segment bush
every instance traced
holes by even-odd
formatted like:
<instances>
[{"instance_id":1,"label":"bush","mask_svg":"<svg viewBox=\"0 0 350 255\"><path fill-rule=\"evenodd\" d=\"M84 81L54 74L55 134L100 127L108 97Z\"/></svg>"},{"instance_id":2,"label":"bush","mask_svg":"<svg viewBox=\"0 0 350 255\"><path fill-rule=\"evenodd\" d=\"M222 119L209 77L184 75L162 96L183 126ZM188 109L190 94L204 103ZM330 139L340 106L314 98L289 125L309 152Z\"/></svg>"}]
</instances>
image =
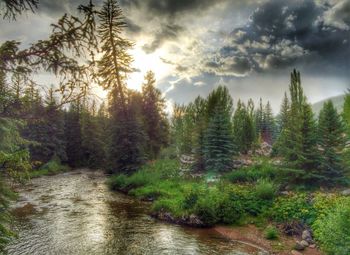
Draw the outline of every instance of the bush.
<instances>
[{"instance_id":1,"label":"bush","mask_svg":"<svg viewBox=\"0 0 350 255\"><path fill-rule=\"evenodd\" d=\"M279 223L283 223L300 222L308 224L312 223L316 217L316 212L310 200L306 194L301 193L299 194L294 194L290 196L282 197L278 197L274 202L270 210L269 214L273 220Z\"/></svg>"},{"instance_id":2,"label":"bush","mask_svg":"<svg viewBox=\"0 0 350 255\"><path fill-rule=\"evenodd\" d=\"M68 171L70 168L68 166L64 165L63 166L58 158L53 158L53 159L43 165L37 170L31 171L29 172L29 176L32 178L38 177L46 175L53 175L58 173Z\"/></svg>"},{"instance_id":3,"label":"bush","mask_svg":"<svg viewBox=\"0 0 350 255\"><path fill-rule=\"evenodd\" d=\"M343 201L339 204L325 216L317 219L313 225L313 230L315 238L320 242L322 249L331 255L346 255L350 254L350 200L346 201Z\"/></svg>"},{"instance_id":4,"label":"bush","mask_svg":"<svg viewBox=\"0 0 350 255\"><path fill-rule=\"evenodd\" d=\"M276 185L272 182L266 179L259 179L255 187L255 192L258 198L266 200L270 200L274 198L275 195L277 190Z\"/></svg>"},{"instance_id":5,"label":"bush","mask_svg":"<svg viewBox=\"0 0 350 255\"><path fill-rule=\"evenodd\" d=\"M235 170L225 175L224 178L234 183L255 182L259 180L260 179L272 179L276 178L278 172L276 167L267 162L262 162L262 163L247 167L244 167L237 170Z\"/></svg>"},{"instance_id":6,"label":"bush","mask_svg":"<svg viewBox=\"0 0 350 255\"><path fill-rule=\"evenodd\" d=\"M195 205L194 209L194 213L199 216L204 223L208 225L212 225L219 222L227 224L232 224L237 222L241 218L244 213L244 211L242 203L234 193L228 193L224 191L226 190L221 190L216 187L212 187L199 197Z\"/></svg>"},{"instance_id":7,"label":"bush","mask_svg":"<svg viewBox=\"0 0 350 255\"><path fill-rule=\"evenodd\" d=\"M107 182L110 188L114 190L121 189L125 189L123 188L127 187L128 179L126 175L122 174L120 175L114 175L109 178Z\"/></svg>"},{"instance_id":8,"label":"bush","mask_svg":"<svg viewBox=\"0 0 350 255\"><path fill-rule=\"evenodd\" d=\"M278 231L274 226L269 226L265 229L264 234L265 238L269 240L273 240L278 239L279 232Z\"/></svg>"}]
</instances>

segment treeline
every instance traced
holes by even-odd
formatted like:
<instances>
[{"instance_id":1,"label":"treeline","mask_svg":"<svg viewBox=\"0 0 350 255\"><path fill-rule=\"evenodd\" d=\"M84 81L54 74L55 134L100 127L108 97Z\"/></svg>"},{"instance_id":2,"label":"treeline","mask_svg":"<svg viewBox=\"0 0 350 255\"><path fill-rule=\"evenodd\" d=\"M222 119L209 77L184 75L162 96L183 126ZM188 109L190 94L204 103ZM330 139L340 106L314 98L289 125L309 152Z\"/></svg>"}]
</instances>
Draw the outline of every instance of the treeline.
<instances>
[{"instance_id":1,"label":"treeline","mask_svg":"<svg viewBox=\"0 0 350 255\"><path fill-rule=\"evenodd\" d=\"M264 142L273 146L272 156L283 158L283 165L290 176L291 181L325 184L342 182L345 174L349 169L348 150L346 150L346 142L349 138L349 111L350 95L346 96L343 113L339 114L331 101L326 102L317 118L314 114L301 85L300 73L295 70L291 73L291 82L289 88L289 96L285 93L280 112L275 118L269 102L264 105L261 99L257 108L251 98L246 104L239 99L236 106L233 110L233 101L226 87L217 87L206 99L199 97L193 102L187 105L176 105L172 116L171 123L172 144L178 154L193 154L195 159L194 170L201 171L212 171L221 172L232 168L234 156L252 154Z\"/></svg>"},{"instance_id":2,"label":"treeline","mask_svg":"<svg viewBox=\"0 0 350 255\"><path fill-rule=\"evenodd\" d=\"M65 108L59 106L54 95L54 89L50 89L46 97L41 96L41 91L31 84L23 89L12 86L3 79L1 83L1 96L0 101L1 119L7 123L12 122L12 129L18 130L18 134L7 142L14 148L1 150L8 156L22 150L23 160L27 158L35 169L52 160L61 162L73 167L105 168L113 172L123 172L134 171L147 160L157 158L161 148L167 145L169 137L169 127L164 109L165 105L160 92L155 86L154 74L150 70L145 77L145 81L142 87L142 92L127 90L125 94L128 104L122 116L118 116L119 112L111 101L107 104L103 103L99 106L87 97L82 97L72 102ZM17 139L23 140L18 149L15 145L19 143Z\"/></svg>"}]
</instances>

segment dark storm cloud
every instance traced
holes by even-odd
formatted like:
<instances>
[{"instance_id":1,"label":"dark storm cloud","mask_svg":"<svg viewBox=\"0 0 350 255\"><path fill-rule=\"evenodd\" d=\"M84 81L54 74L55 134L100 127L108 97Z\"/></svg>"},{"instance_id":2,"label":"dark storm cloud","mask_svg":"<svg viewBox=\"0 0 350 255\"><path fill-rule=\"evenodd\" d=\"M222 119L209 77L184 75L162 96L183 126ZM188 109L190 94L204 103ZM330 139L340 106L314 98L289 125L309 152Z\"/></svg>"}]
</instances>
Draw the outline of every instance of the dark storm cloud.
<instances>
[{"instance_id":1,"label":"dark storm cloud","mask_svg":"<svg viewBox=\"0 0 350 255\"><path fill-rule=\"evenodd\" d=\"M144 5L147 11L153 15L159 15L164 16L162 15L173 16L185 12L201 11L205 9L222 1L222 0L215 1L211 0L122 0L121 3L122 5L130 7L142 8Z\"/></svg>"},{"instance_id":2,"label":"dark storm cloud","mask_svg":"<svg viewBox=\"0 0 350 255\"><path fill-rule=\"evenodd\" d=\"M179 35L184 29L183 27L176 24L163 24L165 25L161 26L160 31L156 32L152 41L152 42L143 46L143 50L147 53L151 53L153 52L161 46L162 46L165 41L170 41L178 39Z\"/></svg>"},{"instance_id":3,"label":"dark storm cloud","mask_svg":"<svg viewBox=\"0 0 350 255\"><path fill-rule=\"evenodd\" d=\"M339 16L333 13L346 13L349 11L348 0L341 4L329 5L319 5L311 0L290 0L286 1L272 0L258 7L252 14L249 21L246 25L233 30L230 41L215 54L213 58L217 68L213 68L213 60L211 59L204 65L204 69L215 73L231 75L248 73L249 69L257 71L269 71L277 69L290 68L297 65L307 66L312 71L318 71L326 69L331 69L346 73L349 67L350 49L349 39L350 37L350 31L346 26L349 20L347 15L341 15ZM341 21L334 22L335 17ZM333 24L342 24L343 26L335 25ZM245 59L245 61L237 61L237 60Z\"/></svg>"}]
</instances>

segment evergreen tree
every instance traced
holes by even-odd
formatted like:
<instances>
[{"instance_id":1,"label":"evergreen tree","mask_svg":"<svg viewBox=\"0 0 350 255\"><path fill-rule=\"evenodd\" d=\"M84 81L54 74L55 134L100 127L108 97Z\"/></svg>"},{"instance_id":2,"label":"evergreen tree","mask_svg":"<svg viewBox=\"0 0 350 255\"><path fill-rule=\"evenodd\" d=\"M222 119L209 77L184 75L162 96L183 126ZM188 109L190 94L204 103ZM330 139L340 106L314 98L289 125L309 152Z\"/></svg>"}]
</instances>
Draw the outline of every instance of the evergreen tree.
<instances>
[{"instance_id":1,"label":"evergreen tree","mask_svg":"<svg viewBox=\"0 0 350 255\"><path fill-rule=\"evenodd\" d=\"M93 102L90 112L87 106L84 107L82 111L81 118L82 125L81 129L82 137L82 156L85 165L91 168L95 168L102 167L105 162L105 152L101 133L102 134L103 130L100 130L97 121L95 114L96 110L95 109L95 102Z\"/></svg>"},{"instance_id":2,"label":"evergreen tree","mask_svg":"<svg viewBox=\"0 0 350 255\"><path fill-rule=\"evenodd\" d=\"M273 144L274 141L276 136L276 126L275 119L273 115L272 109L269 101L268 101L264 109L263 116L263 125L261 133L262 133L262 139L266 142L270 144Z\"/></svg>"},{"instance_id":3,"label":"evergreen tree","mask_svg":"<svg viewBox=\"0 0 350 255\"><path fill-rule=\"evenodd\" d=\"M324 178L324 181L339 181L343 174L344 170L342 162L341 153L343 151L345 144L345 139L344 135L345 129L341 117L338 113L332 102L333 101L327 101L323 106L322 110L320 111L318 125L319 123L319 141L322 152L321 163L321 173Z\"/></svg>"},{"instance_id":4,"label":"evergreen tree","mask_svg":"<svg viewBox=\"0 0 350 255\"><path fill-rule=\"evenodd\" d=\"M232 125L231 121L232 107L232 99L226 87L222 87L220 86L209 95L207 101L207 108L208 126L206 132L205 131L204 146L205 164L207 170L216 171L224 171L230 168L232 163L232 158L235 152L235 147L233 141Z\"/></svg>"},{"instance_id":5,"label":"evergreen tree","mask_svg":"<svg viewBox=\"0 0 350 255\"><path fill-rule=\"evenodd\" d=\"M79 101L76 101L71 103L69 111L65 113L65 131L66 147L67 161L69 165L75 167L83 165L82 158L82 138L81 129L82 129L80 120L81 112L81 105Z\"/></svg>"},{"instance_id":6,"label":"evergreen tree","mask_svg":"<svg viewBox=\"0 0 350 255\"><path fill-rule=\"evenodd\" d=\"M64 126L64 116L62 111L58 109L56 104L56 100L53 93L53 88L50 88L48 97L46 101L46 106L42 116L32 119L27 125L23 133L24 137L29 140L36 142L31 144L30 148L30 152L32 160L37 161L47 162L53 158L58 158L62 161L67 161L66 150Z\"/></svg>"},{"instance_id":7,"label":"evergreen tree","mask_svg":"<svg viewBox=\"0 0 350 255\"><path fill-rule=\"evenodd\" d=\"M144 141L145 135L140 124L139 112L136 110L138 106L135 103L136 96L126 89L125 79L130 71L131 73L131 66L132 58L128 52L133 44L122 37L122 32L126 25L121 9L116 0L107 0L103 5L102 10L99 12L100 24L98 28L98 32L101 42L102 57L98 63L100 83L104 88L110 90L109 95L111 123L111 139L108 151L108 163L110 171L115 172L129 172L133 171L145 160L144 149Z\"/></svg>"},{"instance_id":8,"label":"evergreen tree","mask_svg":"<svg viewBox=\"0 0 350 255\"><path fill-rule=\"evenodd\" d=\"M142 128L142 121L140 113L140 106L141 96L135 92L128 92L127 102L128 104L127 112L121 107L114 104L115 109L112 110L111 123L111 142L108 151L108 156L109 168L111 172L118 172L131 173L136 170L141 165L145 162L146 158L144 149L145 145L146 136Z\"/></svg>"},{"instance_id":9,"label":"evergreen tree","mask_svg":"<svg viewBox=\"0 0 350 255\"><path fill-rule=\"evenodd\" d=\"M236 110L233 117L233 132L235 143L239 152L244 153L242 154L247 154L249 150L251 150L255 141L255 131L253 119L249 113L245 105L239 99Z\"/></svg>"},{"instance_id":10,"label":"evergreen tree","mask_svg":"<svg viewBox=\"0 0 350 255\"><path fill-rule=\"evenodd\" d=\"M194 169L198 171L202 171L206 169L205 160L205 137L208 124L207 121L206 117L206 113L207 101L201 97L199 95L195 100L193 104L193 119L194 129L193 127L194 135L194 150L195 164Z\"/></svg>"},{"instance_id":11,"label":"evergreen tree","mask_svg":"<svg viewBox=\"0 0 350 255\"><path fill-rule=\"evenodd\" d=\"M231 124L230 117L224 109L219 107L213 112L213 116L209 121L208 128L206 132L205 141L204 153L205 157L206 168L207 170L220 172L222 171L229 170L232 164L232 158L235 152L235 148L233 142L232 126Z\"/></svg>"},{"instance_id":12,"label":"evergreen tree","mask_svg":"<svg viewBox=\"0 0 350 255\"><path fill-rule=\"evenodd\" d=\"M347 135L347 143L346 148L343 154L343 158L345 163L346 169L347 167L347 172L350 173L350 90L349 88L347 95L346 93L343 109L343 119L345 123L346 127Z\"/></svg>"},{"instance_id":13,"label":"evergreen tree","mask_svg":"<svg viewBox=\"0 0 350 255\"><path fill-rule=\"evenodd\" d=\"M149 71L145 77L145 81L142 87L142 113L144 121L145 130L147 135L147 151L150 159L156 159L162 147L168 144L169 127L165 112L165 100L162 98L161 93L155 86L156 81L153 72Z\"/></svg>"},{"instance_id":14,"label":"evergreen tree","mask_svg":"<svg viewBox=\"0 0 350 255\"><path fill-rule=\"evenodd\" d=\"M318 170L318 164L320 159L317 144L318 140L317 139L317 126L312 109L311 104L304 103L303 105L301 130L302 134L302 148L300 158L300 162L299 164L301 168L306 170L306 174L305 179L311 179L320 178Z\"/></svg>"},{"instance_id":15,"label":"evergreen tree","mask_svg":"<svg viewBox=\"0 0 350 255\"><path fill-rule=\"evenodd\" d=\"M279 132L284 129L287 123L289 116L290 107L290 103L286 92L284 95L284 97L281 106L279 115L278 116L278 124Z\"/></svg>"},{"instance_id":16,"label":"evergreen tree","mask_svg":"<svg viewBox=\"0 0 350 255\"><path fill-rule=\"evenodd\" d=\"M280 117L282 129L275 147L280 155L284 157L288 165L294 168L304 169L303 178L311 178L311 176L315 176L315 170L318 163L318 153L316 145L316 129L314 117L310 105L308 104L301 85L300 73L295 70L291 73L290 96L290 104L287 97L285 96L282 104Z\"/></svg>"}]
</instances>

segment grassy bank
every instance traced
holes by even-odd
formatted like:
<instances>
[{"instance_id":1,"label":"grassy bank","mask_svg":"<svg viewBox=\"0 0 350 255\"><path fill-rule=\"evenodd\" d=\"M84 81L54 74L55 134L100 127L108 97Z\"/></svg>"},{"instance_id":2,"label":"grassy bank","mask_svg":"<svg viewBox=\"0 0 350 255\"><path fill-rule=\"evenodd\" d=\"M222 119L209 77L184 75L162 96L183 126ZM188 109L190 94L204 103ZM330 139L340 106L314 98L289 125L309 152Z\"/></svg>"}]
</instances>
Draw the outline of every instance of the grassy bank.
<instances>
[{"instance_id":1,"label":"grassy bank","mask_svg":"<svg viewBox=\"0 0 350 255\"><path fill-rule=\"evenodd\" d=\"M281 192L285 178L278 172L279 168L266 163L234 171L223 176L216 183L208 183L205 176L196 178L185 175L180 176L178 163L173 160L160 160L147 165L131 176L121 175L112 176L109 181L109 185L113 189L122 191L143 200L153 201L152 210L155 215L166 216L161 218L179 223L201 226L211 226L217 224L225 224L232 225L250 223L252 222L263 229L272 223L275 227L266 229L266 238L277 238L279 233L299 235L304 228L311 228L318 243L330 254L349 254L350 244L348 239L350 226L350 198L340 195L336 192L323 192L319 190L309 191L296 191L300 189L285 192ZM339 240L338 236L345 236L343 240ZM333 240L331 234L336 230Z\"/></svg>"},{"instance_id":2,"label":"grassy bank","mask_svg":"<svg viewBox=\"0 0 350 255\"><path fill-rule=\"evenodd\" d=\"M39 167L38 169L29 171L28 174L29 178L34 178L47 175L54 175L63 172L69 171L70 169L68 166L61 164L62 163L58 160L50 160L50 161Z\"/></svg>"}]
</instances>

